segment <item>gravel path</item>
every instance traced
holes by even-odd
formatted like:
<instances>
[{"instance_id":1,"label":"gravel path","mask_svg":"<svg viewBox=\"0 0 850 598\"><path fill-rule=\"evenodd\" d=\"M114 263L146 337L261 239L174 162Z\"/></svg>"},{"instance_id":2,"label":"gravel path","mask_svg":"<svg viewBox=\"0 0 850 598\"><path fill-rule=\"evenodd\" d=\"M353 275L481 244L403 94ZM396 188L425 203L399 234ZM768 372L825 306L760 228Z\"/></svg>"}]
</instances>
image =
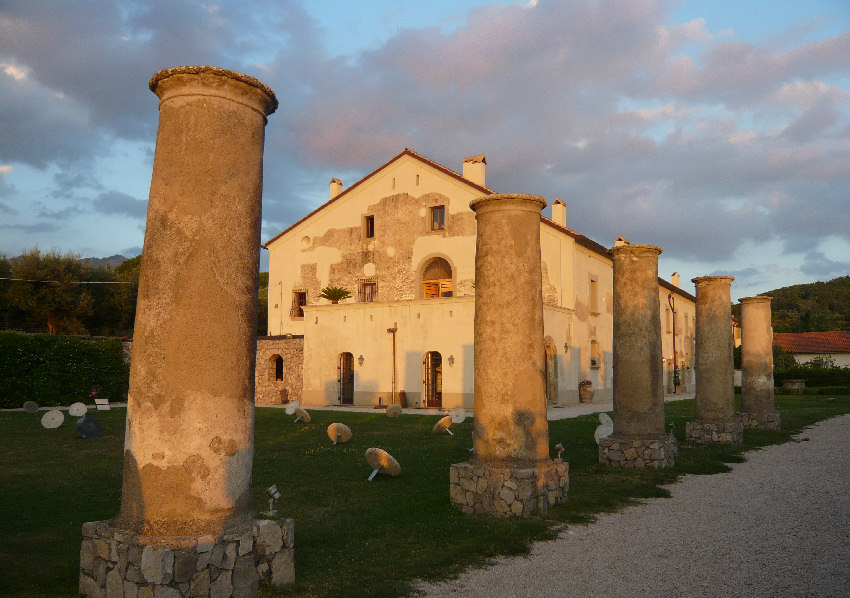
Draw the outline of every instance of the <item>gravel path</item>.
<instances>
[{"instance_id":1,"label":"gravel path","mask_svg":"<svg viewBox=\"0 0 850 598\"><path fill-rule=\"evenodd\" d=\"M647 500L645 504L602 516L591 526L572 526L554 541L535 544L529 557L500 558L493 567L466 572L458 579L435 585L419 585L426 596L473 596L692 597L736 596L757 597L850 597L850 414L819 423L803 432L800 440L748 453L746 462L734 465L731 473L704 476L690 475L668 488L673 498Z\"/></svg>"}]
</instances>

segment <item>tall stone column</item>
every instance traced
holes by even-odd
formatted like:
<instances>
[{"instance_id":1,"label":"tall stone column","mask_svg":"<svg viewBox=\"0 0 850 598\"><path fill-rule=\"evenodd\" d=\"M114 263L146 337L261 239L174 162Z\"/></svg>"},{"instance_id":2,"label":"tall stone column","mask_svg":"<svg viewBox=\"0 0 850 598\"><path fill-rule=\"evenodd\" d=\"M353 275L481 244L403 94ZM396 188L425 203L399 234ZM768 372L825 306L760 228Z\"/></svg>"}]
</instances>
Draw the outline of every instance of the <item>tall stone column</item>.
<instances>
[{"instance_id":1,"label":"tall stone column","mask_svg":"<svg viewBox=\"0 0 850 598\"><path fill-rule=\"evenodd\" d=\"M477 225L474 342L474 451L471 461L452 465L450 475L450 499L467 513L530 516L566 499L569 466L560 460L550 460L545 387L540 235L540 211L547 204L542 198L530 195L488 195L472 201L469 207L476 212Z\"/></svg>"},{"instance_id":2,"label":"tall stone column","mask_svg":"<svg viewBox=\"0 0 850 598\"><path fill-rule=\"evenodd\" d=\"M696 286L696 324L695 371L696 375L695 420L686 423L686 439L697 442L741 443L743 430L740 418L735 416L734 401L734 376L731 307L731 283L735 277L727 276L705 276L692 279Z\"/></svg>"},{"instance_id":3,"label":"tall stone column","mask_svg":"<svg viewBox=\"0 0 850 598\"><path fill-rule=\"evenodd\" d=\"M160 115L149 202L139 289L127 415L121 512L110 521L84 524L81 557L80 592L90 596L119 595L122 586L134 595L145 585L167 596L256 595L261 577L280 583L292 580L292 521L255 521L251 489L252 466L256 301L259 256L263 150L266 119L279 105L274 93L260 81L242 74L214 67L186 66L159 71L150 81L150 88L160 99Z\"/></svg>"},{"instance_id":4,"label":"tall stone column","mask_svg":"<svg viewBox=\"0 0 850 598\"><path fill-rule=\"evenodd\" d=\"M673 465L677 451L676 438L665 433L662 344L658 284L658 259L661 249L655 246L622 244L612 248L613 270L613 381L614 431L610 437L602 439L599 444L599 463L626 468L659 468Z\"/></svg>"},{"instance_id":5,"label":"tall stone column","mask_svg":"<svg viewBox=\"0 0 850 598\"><path fill-rule=\"evenodd\" d=\"M742 416L743 424L746 429L763 429L778 430L780 426L780 414L774 407L773 350L773 336L771 320L771 297L757 296L740 299L742 310Z\"/></svg>"}]
</instances>

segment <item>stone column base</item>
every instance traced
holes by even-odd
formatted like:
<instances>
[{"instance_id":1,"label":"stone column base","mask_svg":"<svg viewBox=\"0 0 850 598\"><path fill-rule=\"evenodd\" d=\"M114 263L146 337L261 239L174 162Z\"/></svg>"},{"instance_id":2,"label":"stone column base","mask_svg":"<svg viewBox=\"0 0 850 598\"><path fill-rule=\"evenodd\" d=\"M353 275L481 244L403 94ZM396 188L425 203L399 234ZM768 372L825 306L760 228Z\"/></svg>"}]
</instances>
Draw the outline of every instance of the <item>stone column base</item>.
<instances>
[{"instance_id":1,"label":"stone column base","mask_svg":"<svg viewBox=\"0 0 850 598\"><path fill-rule=\"evenodd\" d=\"M611 437L599 439L599 463L616 467L631 469L642 469L649 468L658 469L673 466L678 450L678 444L674 436L666 435L657 438L643 439L626 439Z\"/></svg>"},{"instance_id":2,"label":"stone column base","mask_svg":"<svg viewBox=\"0 0 850 598\"><path fill-rule=\"evenodd\" d=\"M757 430L780 430L780 414L776 409L774 411L756 412L745 412L741 413L742 422L744 429Z\"/></svg>"},{"instance_id":3,"label":"stone column base","mask_svg":"<svg viewBox=\"0 0 850 598\"><path fill-rule=\"evenodd\" d=\"M259 519L242 531L219 536L169 537L151 537L141 536L110 526L108 521L85 523L82 528L83 538L80 554L79 593L91 598L210 598L224 596L251 598L256 597L261 580L277 585L294 582L294 523L292 519L273 520Z\"/></svg>"},{"instance_id":4,"label":"stone column base","mask_svg":"<svg viewBox=\"0 0 850 598\"><path fill-rule=\"evenodd\" d=\"M743 425L740 418L736 416L736 418L730 421L704 421L694 420L686 423L686 440L699 443L717 443L740 444L743 439Z\"/></svg>"},{"instance_id":5,"label":"stone column base","mask_svg":"<svg viewBox=\"0 0 850 598\"><path fill-rule=\"evenodd\" d=\"M515 516L528 517L534 514L546 512L551 506L566 501L569 483L569 465L560 459L543 461L530 468L520 468L481 462L467 462L452 464L450 468L450 498L452 503L459 506L465 513L473 514L484 513L502 517Z\"/></svg>"}]
</instances>

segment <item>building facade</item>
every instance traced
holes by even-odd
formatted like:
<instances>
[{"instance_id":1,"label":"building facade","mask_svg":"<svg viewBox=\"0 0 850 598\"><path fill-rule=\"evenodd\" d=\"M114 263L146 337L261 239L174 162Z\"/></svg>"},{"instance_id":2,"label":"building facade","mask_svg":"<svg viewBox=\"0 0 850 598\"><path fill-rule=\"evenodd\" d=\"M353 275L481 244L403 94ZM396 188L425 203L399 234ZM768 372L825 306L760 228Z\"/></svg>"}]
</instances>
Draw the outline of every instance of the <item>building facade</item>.
<instances>
[{"instance_id":1,"label":"building facade","mask_svg":"<svg viewBox=\"0 0 850 598\"><path fill-rule=\"evenodd\" d=\"M336 177L330 181L330 200L263 245L269 252L269 336L303 338L303 382L300 394L305 405L351 404L362 405L401 403L410 407L472 408L476 222L469 201L494 192L486 187L486 158L482 155L466 158L459 174L408 149L346 189ZM559 404L577 404L579 380L590 379L595 390L595 400L610 400L612 393L612 263L605 247L566 227L566 204L555 199L552 219L541 217L542 273L547 401ZM692 370L694 297L678 288L675 276L673 283L659 280L659 301L670 309L663 341L672 383L674 337L680 384L685 385ZM324 287L342 287L353 296L334 304L319 296ZM258 369L271 366L273 354L258 357Z\"/></svg>"}]
</instances>

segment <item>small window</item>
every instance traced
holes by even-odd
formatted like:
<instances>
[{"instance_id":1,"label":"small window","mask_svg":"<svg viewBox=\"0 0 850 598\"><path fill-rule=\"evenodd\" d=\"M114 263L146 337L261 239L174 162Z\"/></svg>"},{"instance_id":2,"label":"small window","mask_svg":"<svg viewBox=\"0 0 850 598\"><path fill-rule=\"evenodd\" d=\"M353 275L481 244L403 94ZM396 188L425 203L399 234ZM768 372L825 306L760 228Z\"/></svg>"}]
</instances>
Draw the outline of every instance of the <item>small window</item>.
<instances>
[{"instance_id":1,"label":"small window","mask_svg":"<svg viewBox=\"0 0 850 598\"><path fill-rule=\"evenodd\" d=\"M433 231L444 230L445 226L445 206L436 206L431 208L431 230Z\"/></svg>"},{"instance_id":2,"label":"small window","mask_svg":"<svg viewBox=\"0 0 850 598\"><path fill-rule=\"evenodd\" d=\"M375 216L366 216L364 223L364 230L365 238L375 238Z\"/></svg>"},{"instance_id":3,"label":"small window","mask_svg":"<svg viewBox=\"0 0 850 598\"><path fill-rule=\"evenodd\" d=\"M598 297L598 283L596 279L591 279L590 282L590 290L589 288L590 295L589 299L590 309L591 314L599 314Z\"/></svg>"},{"instance_id":4,"label":"small window","mask_svg":"<svg viewBox=\"0 0 850 598\"><path fill-rule=\"evenodd\" d=\"M304 316L303 306L307 304L307 291L294 291L293 294L292 306L290 312L291 317L296 318L303 318Z\"/></svg>"},{"instance_id":5,"label":"small window","mask_svg":"<svg viewBox=\"0 0 850 598\"><path fill-rule=\"evenodd\" d=\"M284 373L284 362L282 357L278 355L275 360L275 381L283 381Z\"/></svg>"},{"instance_id":6,"label":"small window","mask_svg":"<svg viewBox=\"0 0 850 598\"><path fill-rule=\"evenodd\" d=\"M359 292L359 302L373 302L377 301L377 283L373 281L361 282Z\"/></svg>"},{"instance_id":7,"label":"small window","mask_svg":"<svg viewBox=\"0 0 850 598\"><path fill-rule=\"evenodd\" d=\"M671 312L669 308L665 308L665 332L669 333L672 332L671 317Z\"/></svg>"},{"instance_id":8,"label":"small window","mask_svg":"<svg viewBox=\"0 0 850 598\"><path fill-rule=\"evenodd\" d=\"M598 342L595 340L591 340L590 347L590 368L598 368L600 364L599 363L599 355Z\"/></svg>"}]
</instances>

